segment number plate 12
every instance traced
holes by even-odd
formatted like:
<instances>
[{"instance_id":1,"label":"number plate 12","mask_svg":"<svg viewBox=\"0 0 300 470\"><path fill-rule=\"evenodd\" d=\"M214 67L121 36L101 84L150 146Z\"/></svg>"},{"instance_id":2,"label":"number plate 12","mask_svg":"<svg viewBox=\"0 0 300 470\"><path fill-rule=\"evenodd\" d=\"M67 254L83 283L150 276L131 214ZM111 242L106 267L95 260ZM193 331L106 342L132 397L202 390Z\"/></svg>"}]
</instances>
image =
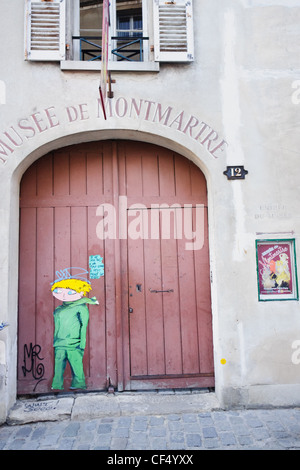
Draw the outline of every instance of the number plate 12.
<instances>
[{"instance_id":1,"label":"number plate 12","mask_svg":"<svg viewBox=\"0 0 300 470\"><path fill-rule=\"evenodd\" d=\"M225 170L222 174L226 175L228 180L239 179L245 179L245 175L248 174L248 171L244 169L244 166L227 166L226 172Z\"/></svg>"}]
</instances>

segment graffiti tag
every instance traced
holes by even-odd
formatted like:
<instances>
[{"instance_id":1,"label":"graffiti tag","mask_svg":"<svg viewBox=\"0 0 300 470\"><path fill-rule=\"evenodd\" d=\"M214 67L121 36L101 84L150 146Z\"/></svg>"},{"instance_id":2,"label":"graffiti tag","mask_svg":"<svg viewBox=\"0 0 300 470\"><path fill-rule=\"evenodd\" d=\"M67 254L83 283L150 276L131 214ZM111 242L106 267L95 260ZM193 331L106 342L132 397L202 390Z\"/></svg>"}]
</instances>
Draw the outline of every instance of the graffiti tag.
<instances>
[{"instance_id":1,"label":"graffiti tag","mask_svg":"<svg viewBox=\"0 0 300 470\"><path fill-rule=\"evenodd\" d=\"M45 358L40 357L41 349L41 345L35 345L33 346L31 342L28 348L27 344L24 345L24 356L22 370L25 378L27 374L31 374L32 376L37 382L34 388L34 392L40 382L47 379L43 379L45 371L44 365L39 361L43 361Z\"/></svg>"}]
</instances>

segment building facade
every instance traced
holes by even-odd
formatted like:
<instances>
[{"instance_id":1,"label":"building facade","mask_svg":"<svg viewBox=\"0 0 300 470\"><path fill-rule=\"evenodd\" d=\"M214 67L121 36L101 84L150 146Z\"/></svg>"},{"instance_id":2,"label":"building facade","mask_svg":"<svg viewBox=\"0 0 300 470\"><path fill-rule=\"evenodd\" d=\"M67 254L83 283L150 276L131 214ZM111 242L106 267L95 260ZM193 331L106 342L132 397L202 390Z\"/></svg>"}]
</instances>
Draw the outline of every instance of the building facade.
<instances>
[{"instance_id":1,"label":"building facade","mask_svg":"<svg viewBox=\"0 0 300 470\"><path fill-rule=\"evenodd\" d=\"M83 366L87 390L140 390L178 388L214 388L222 406L299 406L300 378L300 329L297 269L299 262L299 152L300 72L299 62L300 0L202 0L165 2L161 0L112 0L103 4L102 0L1 0L2 66L0 76L0 142L1 216L0 277L2 289L0 319L0 419L3 423L18 394L50 393L57 358L54 337L57 317L52 313L59 304L50 291L54 282L76 277L87 281L98 304L88 306L89 316L83 347ZM71 331L66 331L68 363L64 375L64 390L72 388Z\"/></svg>"}]
</instances>

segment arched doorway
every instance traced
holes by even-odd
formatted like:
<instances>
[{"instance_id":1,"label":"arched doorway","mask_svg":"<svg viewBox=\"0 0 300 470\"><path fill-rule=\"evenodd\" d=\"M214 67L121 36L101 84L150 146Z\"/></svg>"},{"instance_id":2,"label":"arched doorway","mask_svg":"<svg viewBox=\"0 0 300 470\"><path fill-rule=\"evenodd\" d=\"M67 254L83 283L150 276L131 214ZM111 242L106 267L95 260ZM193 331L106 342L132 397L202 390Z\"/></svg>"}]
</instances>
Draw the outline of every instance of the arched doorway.
<instances>
[{"instance_id":1,"label":"arched doorway","mask_svg":"<svg viewBox=\"0 0 300 470\"><path fill-rule=\"evenodd\" d=\"M121 390L164 388L209 387L214 385L212 330L208 244L207 199L206 183L203 173L190 161L170 150L151 144L129 141L101 141L68 147L52 152L36 161L25 173L21 182L20 213L19 325L18 348L18 394L46 393L50 391L54 365L53 336L54 327L53 312L58 303L51 295L50 287L57 274L70 267L79 267L89 272L93 295L99 300L99 304L90 307L86 346L83 361L87 390L104 389L110 384ZM91 276L91 261L100 256L104 264L104 276ZM71 371L67 365L64 384L66 391L71 385Z\"/></svg>"}]
</instances>

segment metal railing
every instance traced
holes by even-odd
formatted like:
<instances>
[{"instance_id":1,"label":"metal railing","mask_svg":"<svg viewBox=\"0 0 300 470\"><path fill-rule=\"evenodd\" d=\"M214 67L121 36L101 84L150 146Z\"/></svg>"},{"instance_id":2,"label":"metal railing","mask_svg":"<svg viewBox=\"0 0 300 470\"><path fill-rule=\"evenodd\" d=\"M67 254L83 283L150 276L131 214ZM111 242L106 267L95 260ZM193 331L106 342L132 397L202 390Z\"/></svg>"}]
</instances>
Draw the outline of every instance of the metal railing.
<instances>
[{"instance_id":1,"label":"metal railing","mask_svg":"<svg viewBox=\"0 0 300 470\"><path fill-rule=\"evenodd\" d=\"M138 61L142 62L144 59L144 41L149 40L149 37L115 36L111 38L115 43L117 47L115 47L111 50L111 54L117 57L117 61ZM81 61L90 61L101 60L102 54L102 45L101 47L102 37L98 36L73 36L73 40L79 41L79 56Z\"/></svg>"},{"instance_id":2,"label":"metal railing","mask_svg":"<svg viewBox=\"0 0 300 470\"><path fill-rule=\"evenodd\" d=\"M118 60L137 61L143 62L144 58L143 56L144 52L143 48L144 42L142 41L148 41L150 37L144 37L116 36L111 38L117 42L117 48L112 49L112 54L118 57ZM135 57L135 59L132 58Z\"/></svg>"},{"instance_id":3,"label":"metal railing","mask_svg":"<svg viewBox=\"0 0 300 470\"><path fill-rule=\"evenodd\" d=\"M102 48L101 44L102 40L102 37L98 36L73 36L72 40L79 41L79 57L81 61L84 61L89 60L87 61L101 60L102 54ZM92 46L92 48L87 48L86 45ZM93 41L99 41L100 44L98 44Z\"/></svg>"}]
</instances>

